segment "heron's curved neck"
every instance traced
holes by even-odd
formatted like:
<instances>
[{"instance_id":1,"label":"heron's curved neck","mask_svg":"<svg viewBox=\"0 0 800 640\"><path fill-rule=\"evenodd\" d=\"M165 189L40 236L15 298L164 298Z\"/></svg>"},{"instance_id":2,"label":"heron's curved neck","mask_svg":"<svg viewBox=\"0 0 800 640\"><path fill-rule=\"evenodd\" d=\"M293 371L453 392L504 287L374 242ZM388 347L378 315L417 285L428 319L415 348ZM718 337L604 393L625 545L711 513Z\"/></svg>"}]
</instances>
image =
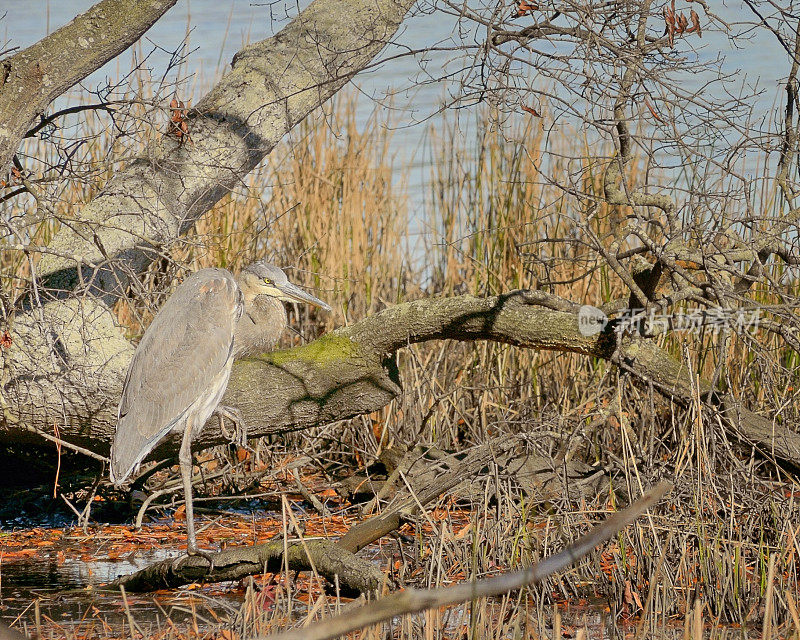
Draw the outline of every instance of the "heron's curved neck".
<instances>
[{"instance_id":1,"label":"heron's curved neck","mask_svg":"<svg viewBox=\"0 0 800 640\"><path fill-rule=\"evenodd\" d=\"M239 358L251 356L268 351L273 348L287 324L287 318L285 308L281 301L271 297L263 295L249 296L245 292L244 299L244 310L238 322L234 336L234 357Z\"/></svg>"}]
</instances>

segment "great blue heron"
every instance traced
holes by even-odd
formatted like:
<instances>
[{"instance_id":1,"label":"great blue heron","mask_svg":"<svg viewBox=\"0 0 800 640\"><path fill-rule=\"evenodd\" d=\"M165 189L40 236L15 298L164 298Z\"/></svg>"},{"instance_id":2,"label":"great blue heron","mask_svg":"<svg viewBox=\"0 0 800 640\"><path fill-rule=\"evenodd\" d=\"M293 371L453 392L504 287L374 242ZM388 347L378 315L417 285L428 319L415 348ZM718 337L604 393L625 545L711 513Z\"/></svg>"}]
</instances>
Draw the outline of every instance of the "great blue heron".
<instances>
[{"instance_id":1,"label":"great blue heron","mask_svg":"<svg viewBox=\"0 0 800 640\"><path fill-rule=\"evenodd\" d=\"M185 508L189 555L208 555L197 548L194 526L191 484L192 467L191 444L219 404L228 383L234 358L265 351L273 346L287 325L284 302L302 302L330 310L327 304L291 283L281 269L263 260L245 267L237 279L226 269L208 268L191 274L180 284L152 321L135 352L125 380L111 453L110 476L114 485L121 485L162 438L171 432L183 433L179 459L185 496Z\"/></svg>"}]
</instances>

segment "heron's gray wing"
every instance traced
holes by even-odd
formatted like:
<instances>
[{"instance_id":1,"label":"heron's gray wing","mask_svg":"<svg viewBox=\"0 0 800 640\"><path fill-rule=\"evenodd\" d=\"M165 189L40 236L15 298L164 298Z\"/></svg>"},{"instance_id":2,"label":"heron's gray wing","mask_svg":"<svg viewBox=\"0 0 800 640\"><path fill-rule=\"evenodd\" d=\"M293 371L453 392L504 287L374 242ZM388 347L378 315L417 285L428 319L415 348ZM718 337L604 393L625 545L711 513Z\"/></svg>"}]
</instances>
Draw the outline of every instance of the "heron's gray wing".
<instances>
[{"instance_id":1,"label":"heron's gray wing","mask_svg":"<svg viewBox=\"0 0 800 640\"><path fill-rule=\"evenodd\" d=\"M118 421L112 450L111 475L116 482L121 482L183 415L187 408L201 396L216 392L208 386L224 368L232 353L234 329L242 310L241 295L232 275L224 269L204 269L188 276L162 307L145 333L131 362L119 407Z\"/></svg>"}]
</instances>

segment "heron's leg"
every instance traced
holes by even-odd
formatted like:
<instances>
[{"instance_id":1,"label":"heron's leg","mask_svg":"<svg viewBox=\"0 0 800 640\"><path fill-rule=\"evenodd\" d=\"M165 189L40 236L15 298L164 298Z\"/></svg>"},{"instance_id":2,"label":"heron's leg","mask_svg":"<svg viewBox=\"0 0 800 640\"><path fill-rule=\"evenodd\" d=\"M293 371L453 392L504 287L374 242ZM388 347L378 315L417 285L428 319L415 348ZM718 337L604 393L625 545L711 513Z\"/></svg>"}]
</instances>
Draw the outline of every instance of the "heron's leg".
<instances>
[{"instance_id":1,"label":"heron's leg","mask_svg":"<svg viewBox=\"0 0 800 640\"><path fill-rule=\"evenodd\" d=\"M192 455L191 451L192 429L192 419L187 422L186 428L183 435L181 447L179 453L179 462L180 466L185 498L185 511L187 530L187 555L198 555L203 557L210 563L209 572L213 570L214 566L213 557L208 553L197 548L195 528L194 523L191 479L192 477Z\"/></svg>"},{"instance_id":2,"label":"heron's leg","mask_svg":"<svg viewBox=\"0 0 800 640\"><path fill-rule=\"evenodd\" d=\"M238 446L246 449L250 449L247 443L247 427L241 412L238 408L218 405L215 410L220 422L220 429L225 437ZM230 435L225 426L224 417L233 422L235 429L234 433Z\"/></svg>"}]
</instances>

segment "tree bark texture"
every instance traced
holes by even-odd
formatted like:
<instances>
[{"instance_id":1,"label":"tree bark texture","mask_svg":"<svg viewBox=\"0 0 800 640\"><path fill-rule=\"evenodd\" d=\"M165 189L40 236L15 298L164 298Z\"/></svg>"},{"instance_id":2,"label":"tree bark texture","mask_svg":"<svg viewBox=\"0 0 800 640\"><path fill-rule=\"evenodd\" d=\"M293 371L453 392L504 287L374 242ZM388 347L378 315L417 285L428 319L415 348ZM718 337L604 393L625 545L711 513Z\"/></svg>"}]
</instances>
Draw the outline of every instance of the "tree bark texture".
<instances>
[{"instance_id":1,"label":"tree bark texture","mask_svg":"<svg viewBox=\"0 0 800 640\"><path fill-rule=\"evenodd\" d=\"M316 0L276 36L246 47L234 57L231 71L189 111L187 122L191 143L184 143L175 136L164 136L154 142L143 156L115 176L97 197L82 209L75 224L64 225L47 247L54 252L44 255L38 267L47 287L60 291L87 290L109 302L124 293L129 276L144 269L156 256L157 250L176 241L209 208L238 184L273 148L292 127L334 94L377 55L394 34L414 0Z\"/></svg>"},{"instance_id":2,"label":"tree bark texture","mask_svg":"<svg viewBox=\"0 0 800 640\"><path fill-rule=\"evenodd\" d=\"M37 116L42 115L54 99L133 44L170 8L175 4L176 0L103 0L86 12L35 44L0 62L0 174L8 171L12 158L19 148L21 142Z\"/></svg>"},{"instance_id":3,"label":"tree bark texture","mask_svg":"<svg viewBox=\"0 0 800 640\"><path fill-rule=\"evenodd\" d=\"M580 353L612 362L682 404L708 399L717 403L726 417L726 427L732 435L778 458L800 465L800 434L745 409L729 397L711 398L709 383L701 379L699 388L694 388L692 371L649 341L633 336L620 339L610 326L596 336L581 335L576 314L540 308L533 293L522 291L484 299L470 296L424 299L396 306L289 351L282 351L236 362L223 403L241 410L251 438L327 423L378 410L402 392L401 379L391 355L404 345L437 339L491 340L526 348ZM16 379L5 387L5 400L20 423L52 433L52 422L63 418L58 424L61 437L100 452L107 452L114 428L116 404L124 377L126 359L120 354L91 380L79 375L72 388L60 386L70 394L59 397L49 379ZM194 447L199 448L225 442L216 419L212 417ZM38 440L36 434L23 431L5 417L0 435L5 441ZM179 445L178 438L166 441L152 453L154 458L175 454ZM85 350L100 351L102 344L86 346L75 338L62 341L80 357ZM94 331L104 329L89 317Z\"/></svg>"},{"instance_id":4,"label":"tree bark texture","mask_svg":"<svg viewBox=\"0 0 800 640\"><path fill-rule=\"evenodd\" d=\"M39 263L34 292L26 309L13 316L9 329L13 344L10 349L0 348L0 405L4 427L14 436L28 429L43 429L50 433L58 426L87 444L105 439L133 348L115 322L110 307L130 281L216 202L247 176L289 129L318 107L375 57L394 34L414 0L316 0L275 37L248 46L234 57L232 70L192 109L187 120L192 143L181 144L177 138L166 135L152 143L143 156L113 177L103 190L54 235ZM92 10L73 23L83 38L98 14ZM8 123L12 116L0 109L0 119ZM119 7L119 16L129 15ZM155 4L142 1L134 6Z\"/></svg>"},{"instance_id":5,"label":"tree bark texture","mask_svg":"<svg viewBox=\"0 0 800 640\"><path fill-rule=\"evenodd\" d=\"M293 541L285 544L282 539L246 547L237 547L214 554L214 568L210 570L208 560L197 556L182 556L178 559L160 561L130 575L121 576L109 584L110 588L124 586L127 591L139 592L163 589L173 589L194 582L218 582L238 580L248 576L269 572L279 573L287 561L290 568L297 571L314 571L334 585L337 581L345 589L363 593L372 593L379 590L383 581L382 573L376 565L343 549L336 542L324 540Z\"/></svg>"}]
</instances>

